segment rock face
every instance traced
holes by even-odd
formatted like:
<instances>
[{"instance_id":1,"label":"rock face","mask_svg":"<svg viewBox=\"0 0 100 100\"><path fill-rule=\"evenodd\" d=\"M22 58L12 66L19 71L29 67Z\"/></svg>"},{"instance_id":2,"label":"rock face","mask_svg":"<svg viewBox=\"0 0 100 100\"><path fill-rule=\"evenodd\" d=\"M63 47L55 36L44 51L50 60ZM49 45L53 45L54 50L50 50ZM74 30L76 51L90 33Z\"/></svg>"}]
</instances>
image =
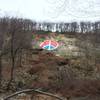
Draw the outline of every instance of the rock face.
<instances>
[{"instance_id":1,"label":"rock face","mask_svg":"<svg viewBox=\"0 0 100 100\"><path fill-rule=\"evenodd\" d=\"M35 48L39 48L39 44L44 41L47 40L53 40L58 42L59 44L59 46L56 50L52 51L56 54L58 54L62 56L77 56L79 52L79 49L75 44L77 40L76 38L70 38L66 37L62 34L55 33L51 33L48 35L49 34L45 35L47 34L43 35L36 35L35 33L35 37L38 37L38 39L36 38L37 39L34 38L33 42L35 42L34 46L31 47Z\"/></svg>"},{"instance_id":2,"label":"rock face","mask_svg":"<svg viewBox=\"0 0 100 100\"><path fill-rule=\"evenodd\" d=\"M73 38L68 38L64 37L60 39L62 40L59 42L60 46L59 46L56 52L57 53L62 56L77 56L78 52L79 54L79 49L75 44L75 43L77 40Z\"/></svg>"}]
</instances>

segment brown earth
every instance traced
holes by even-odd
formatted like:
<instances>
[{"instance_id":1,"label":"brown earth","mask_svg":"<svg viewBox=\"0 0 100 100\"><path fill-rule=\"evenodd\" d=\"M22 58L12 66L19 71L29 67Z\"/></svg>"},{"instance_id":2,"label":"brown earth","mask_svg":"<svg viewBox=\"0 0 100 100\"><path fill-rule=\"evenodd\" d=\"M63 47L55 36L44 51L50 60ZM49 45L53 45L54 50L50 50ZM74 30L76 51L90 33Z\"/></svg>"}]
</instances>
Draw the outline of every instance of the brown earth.
<instances>
[{"instance_id":1,"label":"brown earth","mask_svg":"<svg viewBox=\"0 0 100 100\"><path fill-rule=\"evenodd\" d=\"M64 58L59 56L57 56L53 53L42 50L35 50L31 52L30 53L31 56L27 56L26 61L27 59L27 62L25 66L23 61L22 67L16 67L15 71L15 75L19 82L23 81L17 77L19 77L18 75L22 74L22 72L24 73L22 79L23 77L24 82L29 81L28 79L30 76L30 80L31 80L25 88L39 88L44 91L44 90L48 92L59 94L62 96L67 97L76 97L95 96L99 96L100 92L100 82L99 80L95 80L83 79L85 80L77 79L72 77L69 79L65 80L65 82L59 85L58 80L57 82L57 78L59 75L59 70L64 67L62 66L66 66L70 67L70 66L73 61L74 60ZM4 77L9 78L10 72L9 68L7 67L5 67L3 73ZM32 79L34 75L37 75L39 77L33 80L34 79ZM49 99L46 100L54 100L49 98ZM26 76L24 78L24 76L26 72ZM42 100L41 98L37 100ZM98 98L97 100L99 100ZM29 74L29 77L28 76ZM44 97L45 99L45 96Z\"/></svg>"}]
</instances>

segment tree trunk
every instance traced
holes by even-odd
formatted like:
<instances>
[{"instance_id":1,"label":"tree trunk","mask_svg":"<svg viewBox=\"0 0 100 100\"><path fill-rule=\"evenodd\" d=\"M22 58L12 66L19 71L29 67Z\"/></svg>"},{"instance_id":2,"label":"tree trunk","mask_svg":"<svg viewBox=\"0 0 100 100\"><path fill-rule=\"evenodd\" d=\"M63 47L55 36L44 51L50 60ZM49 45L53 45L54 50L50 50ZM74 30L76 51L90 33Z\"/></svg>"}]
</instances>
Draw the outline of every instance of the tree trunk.
<instances>
[{"instance_id":1,"label":"tree trunk","mask_svg":"<svg viewBox=\"0 0 100 100\"><path fill-rule=\"evenodd\" d=\"M19 67L22 67L22 50L20 51L19 60Z\"/></svg>"},{"instance_id":2,"label":"tree trunk","mask_svg":"<svg viewBox=\"0 0 100 100\"><path fill-rule=\"evenodd\" d=\"M0 87L2 87L1 80L2 82L2 57L0 55Z\"/></svg>"},{"instance_id":3,"label":"tree trunk","mask_svg":"<svg viewBox=\"0 0 100 100\"><path fill-rule=\"evenodd\" d=\"M14 41L14 32L15 34L14 30L11 35L11 57L12 63L11 61L12 64L11 69L11 73L9 82L7 86L7 90L9 90L13 79L13 73L15 65L15 61L14 50L14 43L13 45Z\"/></svg>"},{"instance_id":4,"label":"tree trunk","mask_svg":"<svg viewBox=\"0 0 100 100\"><path fill-rule=\"evenodd\" d=\"M11 74L11 80L13 80L14 74L15 63L15 59L16 58L12 57L12 63Z\"/></svg>"},{"instance_id":5,"label":"tree trunk","mask_svg":"<svg viewBox=\"0 0 100 100\"><path fill-rule=\"evenodd\" d=\"M14 74L15 62L15 57L12 57L12 65L10 78L9 82L7 86L7 90L9 90L12 82L14 78Z\"/></svg>"}]
</instances>

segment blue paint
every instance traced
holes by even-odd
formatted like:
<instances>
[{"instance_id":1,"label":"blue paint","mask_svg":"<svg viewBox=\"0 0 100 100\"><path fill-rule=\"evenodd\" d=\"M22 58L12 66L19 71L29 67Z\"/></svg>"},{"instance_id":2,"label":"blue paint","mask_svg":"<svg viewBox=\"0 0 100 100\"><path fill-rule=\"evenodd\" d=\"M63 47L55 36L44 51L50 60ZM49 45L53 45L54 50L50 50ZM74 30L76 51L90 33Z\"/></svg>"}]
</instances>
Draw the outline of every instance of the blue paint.
<instances>
[{"instance_id":1,"label":"blue paint","mask_svg":"<svg viewBox=\"0 0 100 100\"><path fill-rule=\"evenodd\" d=\"M47 45L42 48L49 50L54 50L55 48L55 47L51 45Z\"/></svg>"}]
</instances>

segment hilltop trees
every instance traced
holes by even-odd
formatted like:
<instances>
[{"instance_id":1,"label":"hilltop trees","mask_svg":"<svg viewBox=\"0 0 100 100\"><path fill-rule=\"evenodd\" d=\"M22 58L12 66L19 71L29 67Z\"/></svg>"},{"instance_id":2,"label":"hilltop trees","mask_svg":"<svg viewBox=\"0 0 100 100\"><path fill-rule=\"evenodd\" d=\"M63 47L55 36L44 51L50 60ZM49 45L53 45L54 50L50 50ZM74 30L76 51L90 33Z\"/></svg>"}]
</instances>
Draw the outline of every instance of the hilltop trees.
<instances>
[{"instance_id":1,"label":"hilltop trees","mask_svg":"<svg viewBox=\"0 0 100 100\"><path fill-rule=\"evenodd\" d=\"M75 22L67 23L63 22L57 23L50 23L46 22L36 23L35 25L35 29L38 30L50 31L61 32L66 32L81 33L99 33L100 31L100 22L99 21L97 22L93 22L95 23L89 22L81 22L79 23Z\"/></svg>"},{"instance_id":2,"label":"hilltop trees","mask_svg":"<svg viewBox=\"0 0 100 100\"><path fill-rule=\"evenodd\" d=\"M71 23L63 22L56 23L48 22L38 22L32 21L28 19L24 19L20 18L16 20L22 25L20 28L20 30L21 28L23 32L27 32L35 30L51 31L58 32L65 32L80 33L99 33L100 31L100 21L94 22L88 22L90 21L86 22L82 21L84 22L69 22ZM0 20L2 21L0 23L2 31L1 29L1 33L2 32L4 33L8 31L10 26L9 26L11 21L12 20L6 17L5 18L1 18Z\"/></svg>"}]
</instances>

